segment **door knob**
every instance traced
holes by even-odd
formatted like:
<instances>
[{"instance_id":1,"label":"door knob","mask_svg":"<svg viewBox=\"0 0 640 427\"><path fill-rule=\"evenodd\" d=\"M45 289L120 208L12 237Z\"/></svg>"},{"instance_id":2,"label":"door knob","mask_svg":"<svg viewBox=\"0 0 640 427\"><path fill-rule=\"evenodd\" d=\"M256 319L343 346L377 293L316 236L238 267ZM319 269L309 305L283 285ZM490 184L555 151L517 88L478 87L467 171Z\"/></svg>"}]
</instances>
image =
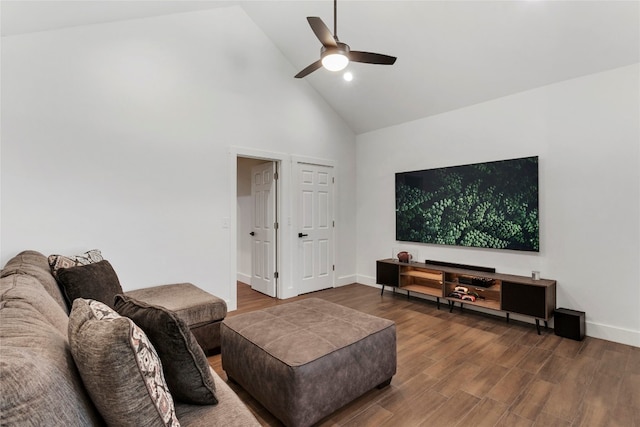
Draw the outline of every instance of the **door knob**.
<instances>
[{"instance_id":1,"label":"door knob","mask_svg":"<svg viewBox=\"0 0 640 427\"><path fill-rule=\"evenodd\" d=\"M304 234L300 232L299 234L298 232L298 237L300 238L309 236L307 235L309 234Z\"/></svg>"},{"instance_id":2,"label":"door knob","mask_svg":"<svg viewBox=\"0 0 640 427\"><path fill-rule=\"evenodd\" d=\"M251 236L255 236L255 231L254 233L253 231L249 233Z\"/></svg>"}]
</instances>

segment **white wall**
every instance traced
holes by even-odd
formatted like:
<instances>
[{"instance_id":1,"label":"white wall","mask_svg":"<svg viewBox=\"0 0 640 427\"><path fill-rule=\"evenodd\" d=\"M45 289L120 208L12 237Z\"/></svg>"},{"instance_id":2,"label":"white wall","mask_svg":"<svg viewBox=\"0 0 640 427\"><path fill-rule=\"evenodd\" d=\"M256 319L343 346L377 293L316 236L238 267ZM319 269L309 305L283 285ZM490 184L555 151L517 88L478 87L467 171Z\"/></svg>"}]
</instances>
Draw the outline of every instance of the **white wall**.
<instances>
[{"instance_id":1,"label":"white wall","mask_svg":"<svg viewBox=\"0 0 640 427\"><path fill-rule=\"evenodd\" d=\"M419 245L420 257L497 267L502 272L529 275L532 269L558 281L558 306L587 311L588 334L640 346L640 220L638 65L576 79L357 137L357 176L355 136L307 83L290 77L297 72L239 7L227 8L50 31L2 38L2 84L0 264L23 249L68 254L99 247L113 264L125 289L178 281L190 281L226 299L233 309L236 269L229 273L230 243L236 224L222 226L233 210L229 180L237 158L229 156L229 146L333 160L337 164L336 277L345 279L358 270L360 283L375 283L375 259L389 257L394 241L394 172L534 155L540 156L541 253L537 254Z\"/></svg>"},{"instance_id":2,"label":"white wall","mask_svg":"<svg viewBox=\"0 0 640 427\"><path fill-rule=\"evenodd\" d=\"M558 306L585 311L588 335L640 346L640 83L640 70L638 64L567 81L432 117L357 136L358 254L359 283L375 284L375 260L390 257L392 248L402 244L395 241L395 215L394 174L398 172L539 155L541 250L538 254L420 244L403 244L420 252L421 258L495 267L498 272L529 276L532 270L540 270L543 277L557 280Z\"/></svg>"},{"instance_id":3,"label":"white wall","mask_svg":"<svg viewBox=\"0 0 640 427\"><path fill-rule=\"evenodd\" d=\"M235 308L235 265L230 270L230 236L235 233L235 217L226 229L224 223L235 209L228 179L236 166L236 158L229 155L230 147L249 147L261 150L333 159L338 165L340 185L337 247L355 254L355 229L339 225L355 222L355 201L351 196L355 191L355 135L304 80L292 79L296 71L239 6L72 28L2 38L2 200L0 263L4 263L22 249L34 249L44 253L71 254L98 247L114 266L125 290L164 283L188 280L227 300L231 309ZM337 266L343 276L355 272L355 256Z\"/></svg>"}]
</instances>

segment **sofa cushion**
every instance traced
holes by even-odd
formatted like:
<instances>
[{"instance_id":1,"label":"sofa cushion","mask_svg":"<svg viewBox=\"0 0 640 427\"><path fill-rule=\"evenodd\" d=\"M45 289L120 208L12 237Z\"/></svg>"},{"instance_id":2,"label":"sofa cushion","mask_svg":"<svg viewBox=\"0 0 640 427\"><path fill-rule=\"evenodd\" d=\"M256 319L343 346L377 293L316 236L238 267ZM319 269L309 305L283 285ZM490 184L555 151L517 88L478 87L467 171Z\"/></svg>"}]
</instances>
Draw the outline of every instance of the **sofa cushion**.
<instances>
[{"instance_id":1,"label":"sofa cushion","mask_svg":"<svg viewBox=\"0 0 640 427\"><path fill-rule=\"evenodd\" d=\"M115 306L119 314L133 320L146 334L155 348L163 364L165 377L170 390L175 400L195 404L217 404L215 385L206 356L185 322L178 317L175 313L163 307L147 304L124 295L116 295Z\"/></svg>"},{"instance_id":2,"label":"sofa cushion","mask_svg":"<svg viewBox=\"0 0 640 427\"><path fill-rule=\"evenodd\" d=\"M173 400L165 381L160 360L155 350L144 333L131 319L121 316L99 301L78 298L74 301L69 320L69 340L72 354L84 383L94 403L108 425L129 426L152 425L178 426Z\"/></svg>"},{"instance_id":3,"label":"sofa cushion","mask_svg":"<svg viewBox=\"0 0 640 427\"><path fill-rule=\"evenodd\" d=\"M54 277L57 277L57 274L60 269L83 265L87 265L104 260L100 250L94 249L78 255L70 256L58 255L54 254L48 256L48 262L51 271Z\"/></svg>"},{"instance_id":4,"label":"sofa cushion","mask_svg":"<svg viewBox=\"0 0 640 427\"><path fill-rule=\"evenodd\" d=\"M195 405L179 402L175 402L177 416L182 424L195 427L225 426L226 427L236 426L241 427L260 427L261 425L252 413L238 396L223 379L211 369L210 370L216 384L216 394L219 402L217 406L209 405Z\"/></svg>"},{"instance_id":5,"label":"sofa cushion","mask_svg":"<svg viewBox=\"0 0 640 427\"><path fill-rule=\"evenodd\" d=\"M36 279L26 275L14 274L0 279L0 379L0 425L84 426L104 424L85 389L71 354L66 334L68 319L65 311L53 299Z\"/></svg>"},{"instance_id":6,"label":"sofa cushion","mask_svg":"<svg viewBox=\"0 0 640 427\"><path fill-rule=\"evenodd\" d=\"M66 301L58 284L52 274L46 257L37 251L27 250L21 252L7 262L7 263L0 273L0 277L4 277L15 274L27 275L36 278L44 288L68 315L68 307Z\"/></svg>"},{"instance_id":7,"label":"sofa cushion","mask_svg":"<svg viewBox=\"0 0 640 427\"><path fill-rule=\"evenodd\" d=\"M63 268L58 271L58 278L69 307L73 306L73 301L77 298L91 299L99 301L114 309L114 296L123 292L117 276L111 265L107 260L103 260L96 263L67 268Z\"/></svg>"},{"instance_id":8,"label":"sofa cushion","mask_svg":"<svg viewBox=\"0 0 640 427\"><path fill-rule=\"evenodd\" d=\"M57 330L66 340L68 327L68 314L53 299L45 290L37 279L29 275L15 274L1 279L5 285L3 287L2 304L10 304L12 307L37 311L41 319ZM29 321L28 316L24 320Z\"/></svg>"},{"instance_id":9,"label":"sofa cushion","mask_svg":"<svg viewBox=\"0 0 640 427\"><path fill-rule=\"evenodd\" d=\"M192 328L199 325L210 323L213 321L224 319L227 313L227 307L225 301L190 283L177 283L173 284L163 285L129 291L126 292L126 295L149 304L161 306L174 312Z\"/></svg>"}]
</instances>

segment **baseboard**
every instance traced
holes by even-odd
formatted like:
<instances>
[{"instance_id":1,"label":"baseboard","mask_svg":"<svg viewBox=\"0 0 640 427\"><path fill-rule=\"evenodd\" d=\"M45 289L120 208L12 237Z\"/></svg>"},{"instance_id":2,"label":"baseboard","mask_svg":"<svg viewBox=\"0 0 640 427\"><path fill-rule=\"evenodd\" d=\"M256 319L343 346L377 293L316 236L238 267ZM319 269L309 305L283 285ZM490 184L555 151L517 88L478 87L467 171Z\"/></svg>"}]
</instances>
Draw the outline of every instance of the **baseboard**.
<instances>
[{"instance_id":1,"label":"baseboard","mask_svg":"<svg viewBox=\"0 0 640 427\"><path fill-rule=\"evenodd\" d=\"M355 283L362 283L357 280L358 275L352 275L342 276L336 278L335 287L339 287ZM251 276L243 273L238 272L236 280L247 284L251 284ZM375 282L375 279L372 280Z\"/></svg>"},{"instance_id":2,"label":"baseboard","mask_svg":"<svg viewBox=\"0 0 640 427\"><path fill-rule=\"evenodd\" d=\"M381 288L381 285L376 284L376 279L375 277L360 275L354 275L355 279L355 282L369 286L380 288Z\"/></svg>"},{"instance_id":3,"label":"baseboard","mask_svg":"<svg viewBox=\"0 0 640 427\"><path fill-rule=\"evenodd\" d=\"M628 329L586 321L586 335L592 337L610 341L616 342L633 346L640 347L640 331L636 331Z\"/></svg>"},{"instance_id":4,"label":"baseboard","mask_svg":"<svg viewBox=\"0 0 640 427\"><path fill-rule=\"evenodd\" d=\"M243 283L250 284L251 282L251 275L249 274L242 273L238 272L237 275L237 281L239 281Z\"/></svg>"},{"instance_id":5,"label":"baseboard","mask_svg":"<svg viewBox=\"0 0 640 427\"><path fill-rule=\"evenodd\" d=\"M355 283L357 282L357 275L353 274L353 275L342 276L336 278L335 287L339 287Z\"/></svg>"}]
</instances>

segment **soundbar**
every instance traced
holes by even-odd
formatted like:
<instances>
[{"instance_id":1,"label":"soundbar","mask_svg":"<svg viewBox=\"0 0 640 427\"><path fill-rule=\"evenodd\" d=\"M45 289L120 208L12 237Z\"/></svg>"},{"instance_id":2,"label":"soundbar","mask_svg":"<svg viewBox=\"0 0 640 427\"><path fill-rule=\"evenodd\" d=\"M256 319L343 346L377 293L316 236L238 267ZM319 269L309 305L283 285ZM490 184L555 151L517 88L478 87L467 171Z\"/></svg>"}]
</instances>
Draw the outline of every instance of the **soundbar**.
<instances>
[{"instance_id":1,"label":"soundbar","mask_svg":"<svg viewBox=\"0 0 640 427\"><path fill-rule=\"evenodd\" d=\"M489 267L477 266L448 262L432 260L425 260L425 264L429 264L444 267L449 267L456 268L465 269L484 272L489 273L495 273L497 269Z\"/></svg>"}]
</instances>

